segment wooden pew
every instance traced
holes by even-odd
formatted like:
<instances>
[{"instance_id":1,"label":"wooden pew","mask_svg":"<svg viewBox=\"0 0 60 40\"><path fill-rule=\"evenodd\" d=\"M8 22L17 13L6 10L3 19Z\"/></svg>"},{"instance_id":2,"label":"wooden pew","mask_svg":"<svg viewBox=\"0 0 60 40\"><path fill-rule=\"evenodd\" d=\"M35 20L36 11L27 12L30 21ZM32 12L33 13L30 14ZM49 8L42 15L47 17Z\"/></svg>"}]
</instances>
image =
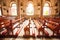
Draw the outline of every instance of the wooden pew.
<instances>
[{"instance_id":1,"label":"wooden pew","mask_svg":"<svg viewBox=\"0 0 60 40\"><path fill-rule=\"evenodd\" d=\"M28 25L23 26L24 28L24 33L23 37L30 37L30 19Z\"/></svg>"},{"instance_id":2,"label":"wooden pew","mask_svg":"<svg viewBox=\"0 0 60 40\"><path fill-rule=\"evenodd\" d=\"M6 33L8 35L13 35L13 31L19 24L15 26L14 26L17 22L21 22L19 21L23 19L24 18L18 19L14 19L16 20L11 19L11 20L5 17L0 17L0 29L2 29L0 32L1 33L1 31L3 33L1 35L3 34L6 35L4 33ZM7 31L6 31L3 30L4 27ZM12 32L12 34L9 33ZM4 31L5 32L3 32L2 31Z\"/></svg>"},{"instance_id":3,"label":"wooden pew","mask_svg":"<svg viewBox=\"0 0 60 40\"><path fill-rule=\"evenodd\" d=\"M7 29L10 26L10 20L6 19L6 17L0 17L0 29L1 30L0 33L5 35L7 33ZM4 27L6 30L3 30ZM2 30L1 29L2 29ZM2 33L1 32L2 32Z\"/></svg>"},{"instance_id":4,"label":"wooden pew","mask_svg":"<svg viewBox=\"0 0 60 40\"><path fill-rule=\"evenodd\" d=\"M30 29L28 24L24 29L24 33L26 33L22 36L28 36L29 38L30 34Z\"/></svg>"},{"instance_id":5,"label":"wooden pew","mask_svg":"<svg viewBox=\"0 0 60 40\"><path fill-rule=\"evenodd\" d=\"M23 23L24 19L25 18L21 18L21 19L16 20L18 21L14 21L13 19L11 27L12 26L13 26L12 29L14 31L15 30L17 31L13 32L13 33L13 35L18 36L18 35L21 31L23 27L20 26L20 21L22 21ZM16 24L16 25L15 26L15 24Z\"/></svg>"},{"instance_id":6,"label":"wooden pew","mask_svg":"<svg viewBox=\"0 0 60 40\"><path fill-rule=\"evenodd\" d=\"M49 36L48 32L45 30L44 29L42 26L44 25L38 22L40 21L34 20L36 26L38 31L38 36L41 36L40 33L41 30L43 33L42 37L43 35L44 37L44 33L46 36Z\"/></svg>"},{"instance_id":7,"label":"wooden pew","mask_svg":"<svg viewBox=\"0 0 60 40\"><path fill-rule=\"evenodd\" d=\"M45 24L45 25L51 29L52 31L53 29L53 32L57 34L58 35L59 35L58 31L60 30L60 23L56 22L57 21L59 20L52 19L51 20L45 19L47 20ZM60 21L59 21L59 22L60 22Z\"/></svg>"}]
</instances>

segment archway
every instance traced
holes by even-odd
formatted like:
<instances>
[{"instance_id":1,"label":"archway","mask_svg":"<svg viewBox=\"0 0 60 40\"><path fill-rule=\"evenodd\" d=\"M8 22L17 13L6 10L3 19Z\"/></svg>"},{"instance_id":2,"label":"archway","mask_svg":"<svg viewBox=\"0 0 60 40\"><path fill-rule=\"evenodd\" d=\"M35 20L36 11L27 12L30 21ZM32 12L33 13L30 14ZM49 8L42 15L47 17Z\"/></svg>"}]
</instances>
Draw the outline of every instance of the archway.
<instances>
[{"instance_id":1,"label":"archway","mask_svg":"<svg viewBox=\"0 0 60 40\"><path fill-rule=\"evenodd\" d=\"M11 2L10 7L10 15L13 16L17 16L17 6L15 2L13 2L15 1Z\"/></svg>"},{"instance_id":2,"label":"archway","mask_svg":"<svg viewBox=\"0 0 60 40\"><path fill-rule=\"evenodd\" d=\"M50 5L48 2L47 2L46 2L43 7L43 16L49 16L51 12L50 8L51 10Z\"/></svg>"},{"instance_id":3,"label":"archway","mask_svg":"<svg viewBox=\"0 0 60 40\"><path fill-rule=\"evenodd\" d=\"M33 4L29 2L26 8L26 15L31 16L29 15L34 15L34 5Z\"/></svg>"},{"instance_id":4,"label":"archway","mask_svg":"<svg viewBox=\"0 0 60 40\"><path fill-rule=\"evenodd\" d=\"M0 16L2 16L1 7L0 9Z\"/></svg>"}]
</instances>

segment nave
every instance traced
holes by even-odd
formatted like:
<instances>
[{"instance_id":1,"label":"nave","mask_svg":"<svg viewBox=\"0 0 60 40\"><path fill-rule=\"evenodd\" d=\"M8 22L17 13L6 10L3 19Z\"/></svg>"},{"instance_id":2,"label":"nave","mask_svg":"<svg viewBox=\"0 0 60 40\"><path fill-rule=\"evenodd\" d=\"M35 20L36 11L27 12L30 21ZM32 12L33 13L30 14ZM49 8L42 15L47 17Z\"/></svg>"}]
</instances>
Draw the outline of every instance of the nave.
<instances>
[{"instance_id":1,"label":"nave","mask_svg":"<svg viewBox=\"0 0 60 40\"><path fill-rule=\"evenodd\" d=\"M27 29L26 30L27 31L25 35L30 35L30 36L34 36L37 37L38 33L39 33L39 35L42 35L43 36L44 34L47 34L48 36L52 36L53 35L53 31L46 27L46 28L44 28L44 30L41 28L40 30L42 30L42 31L40 31L40 33L38 31L39 28L42 27L43 25L42 23L38 22L38 20L30 20L30 21L29 20L25 20L22 24L21 27L24 27L22 28L21 32L20 32L21 34L20 35L24 35L24 32L25 30L24 30L26 27L29 27L30 30L29 31ZM43 31L46 31L46 32L44 32L44 34L43 34ZM30 32L30 34L27 33ZM30 23L29 23L30 22ZM23 34L22 34L23 33ZM49 34L49 35L48 34Z\"/></svg>"},{"instance_id":2,"label":"nave","mask_svg":"<svg viewBox=\"0 0 60 40\"><path fill-rule=\"evenodd\" d=\"M57 18L55 22L55 20L51 18L50 20L50 18L40 19L41 18L35 19L29 18L29 19L22 17L20 20L20 18L16 20L12 19L14 20L9 20L9 18L7 22L7 19L5 19L3 17L0 22L1 22L0 26L1 24L0 32L0 36L3 37L59 37L60 35L60 21L59 17L57 22ZM3 20L2 22L3 18L4 20L4 22Z\"/></svg>"},{"instance_id":3,"label":"nave","mask_svg":"<svg viewBox=\"0 0 60 40\"><path fill-rule=\"evenodd\" d=\"M60 0L0 0L0 40L60 40Z\"/></svg>"}]
</instances>

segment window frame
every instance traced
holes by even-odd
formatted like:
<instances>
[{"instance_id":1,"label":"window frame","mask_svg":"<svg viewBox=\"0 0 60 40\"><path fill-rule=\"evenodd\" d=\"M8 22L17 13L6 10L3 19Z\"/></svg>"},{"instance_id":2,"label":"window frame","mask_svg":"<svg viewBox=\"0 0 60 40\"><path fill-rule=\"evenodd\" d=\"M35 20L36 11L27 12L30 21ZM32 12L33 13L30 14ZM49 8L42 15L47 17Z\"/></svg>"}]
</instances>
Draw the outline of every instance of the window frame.
<instances>
[{"instance_id":1,"label":"window frame","mask_svg":"<svg viewBox=\"0 0 60 40\"><path fill-rule=\"evenodd\" d=\"M18 14L17 11L18 13L17 9L18 11L17 6L17 5L14 1L12 2L11 2L10 6L10 10L9 15L14 17L19 15ZM16 4L16 10L15 10L17 15L11 15L14 13L11 12L12 8L11 10L13 4Z\"/></svg>"},{"instance_id":2,"label":"window frame","mask_svg":"<svg viewBox=\"0 0 60 40\"><path fill-rule=\"evenodd\" d=\"M0 16L4 15L3 14L2 9L0 6L1 14Z\"/></svg>"},{"instance_id":3,"label":"window frame","mask_svg":"<svg viewBox=\"0 0 60 40\"><path fill-rule=\"evenodd\" d=\"M28 2L27 6L26 7L26 15L31 16L35 15L34 14L34 6L32 2ZM30 4L33 9L30 10L31 11L33 10L33 13L31 14L28 13L27 10L29 6ZM29 9L30 9L30 8L29 7ZM31 13L32 12L30 12L30 13Z\"/></svg>"},{"instance_id":4,"label":"window frame","mask_svg":"<svg viewBox=\"0 0 60 40\"><path fill-rule=\"evenodd\" d=\"M43 16L49 16L51 15L51 6L50 2L45 2L43 6ZM44 15L44 6L46 8L46 7L50 8L48 9L49 11L47 15L46 14L46 12ZM46 6L44 5L48 4L48 6Z\"/></svg>"}]
</instances>

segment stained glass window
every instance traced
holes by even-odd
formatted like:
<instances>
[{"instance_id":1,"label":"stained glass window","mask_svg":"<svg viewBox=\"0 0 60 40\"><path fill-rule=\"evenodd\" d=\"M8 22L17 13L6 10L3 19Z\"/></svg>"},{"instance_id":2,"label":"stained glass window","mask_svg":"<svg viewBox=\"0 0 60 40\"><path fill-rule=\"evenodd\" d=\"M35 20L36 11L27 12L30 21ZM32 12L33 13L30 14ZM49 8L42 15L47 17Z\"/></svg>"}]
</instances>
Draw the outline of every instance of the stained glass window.
<instances>
[{"instance_id":1,"label":"stained glass window","mask_svg":"<svg viewBox=\"0 0 60 40\"><path fill-rule=\"evenodd\" d=\"M50 10L49 3L45 3L43 9L43 15L46 16L50 15Z\"/></svg>"},{"instance_id":2,"label":"stained glass window","mask_svg":"<svg viewBox=\"0 0 60 40\"><path fill-rule=\"evenodd\" d=\"M0 7L0 16L2 16L1 9Z\"/></svg>"},{"instance_id":3,"label":"stained glass window","mask_svg":"<svg viewBox=\"0 0 60 40\"><path fill-rule=\"evenodd\" d=\"M29 15L34 15L34 8L32 3L29 3L26 9L26 14Z\"/></svg>"},{"instance_id":4,"label":"stained glass window","mask_svg":"<svg viewBox=\"0 0 60 40\"><path fill-rule=\"evenodd\" d=\"M16 4L12 4L11 9L11 15L13 16L17 16L17 5Z\"/></svg>"}]
</instances>

